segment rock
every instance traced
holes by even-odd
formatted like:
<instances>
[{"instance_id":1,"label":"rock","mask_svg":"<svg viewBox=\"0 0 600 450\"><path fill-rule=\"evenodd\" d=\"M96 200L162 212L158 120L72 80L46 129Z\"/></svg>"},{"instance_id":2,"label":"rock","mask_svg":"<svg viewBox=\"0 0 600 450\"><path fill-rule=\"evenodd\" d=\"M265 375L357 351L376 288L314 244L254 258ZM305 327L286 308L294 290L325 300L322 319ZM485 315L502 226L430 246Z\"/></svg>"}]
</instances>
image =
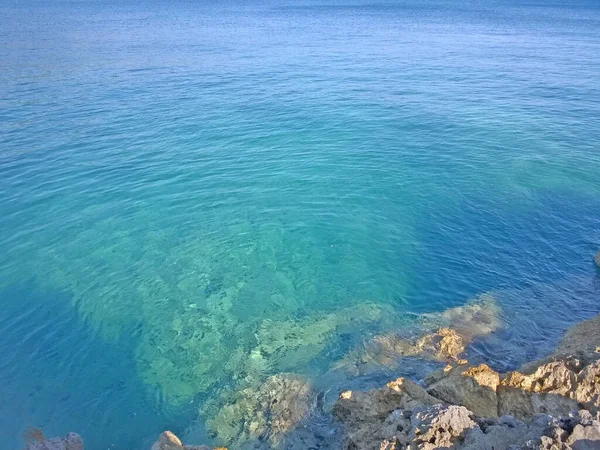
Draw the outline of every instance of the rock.
<instances>
[{"instance_id":1,"label":"rock","mask_svg":"<svg viewBox=\"0 0 600 450\"><path fill-rule=\"evenodd\" d=\"M410 427L410 415L407 411L425 405L433 405L440 402L428 394L422 387L411 381L403 378L398 379L388 383L385 387L364 392L358 391L347 391L342 393L332 409L334 417L345 425L346 432L344 448L370 449L379 450L385 441L394 442L398 434L407 433Z\"/></svg>"},{"instance_id":2,"label":"rock","mask_svg":"<svg viewBox=\"0 0 600 450\"><path fill-rule=\"evenodd\" d=\"M455 448L455 444L463 440L465 432L478 426L470 417L472 413L464 407L453 405L448 406L440 405L429 406L415 410L411 418L411 429L409 437L411 449L428 450L433 450L443 448Z\"/></svg>"},{"instance_id":3,"label":"rock","mask_svg":"<svg viewBox=\"0 0 600 450\"><path fill-rule=\"evenodd\" d=\"M594 261L596 265L596 266L600 268L600 250L599 250L594 257Z\"/></svg>"},{"instance_id":4,"label":"rock","mask_svg":"<svg viewBox=\"0 0 600 450\"><path fill-rule=\"evenodd\" d=\"M485 293L480 295L474 300L468 302L464 305L446 310L439 315L439 319L449 328L453 329L463 340L467 344L475 338L487 335L499 329L502 324L500 317L501 311L496 301L490 293Z\"/></svg>"},{"instance_id":5,"label":"rock","mask_svg":"<svg viewBox=\"0 0 600 450\"><path fill-rule=\"evenodd\" d=\"M500 415L512 415L518 418L527 420L540 413L555 415L567 415L572 411L578 409L578 403L569 396L574 390L577 382L578 360L570 361L557 361L542 365L532 374L528 375L518 372L509 372L503 379L497 389L498 399L498 411Z\"/></svg>"},{"instance_id":6,"label":"rock","mask_svg":"<svg viewBox=\"0 0 600 450\"><path fill-rule=\"evenodd\" d=\"M537 446L529 447L541 450L552 450L556 449L575 450L596 450L600 448L600 422L596 419L587 411L581 409L578 414L567 417L559 418L555 418L547 416L546 421L547 423L541 435L529 440L540 443Z\"/></svg>"},{"instance_id":7,"label":"rock","mask_svg":"<svg viewBox=\"0 0 600 450\"><path fill-rule=\"evenodd\" d=\"M499 374L484 364L474 367L466 365L448 366L442 371L443 375L427 386L427 392L433 396L447 403L465 406L477 416L482 417L497 417L498 405L496 390L500 380Z\"/></svg>"},{"instance_id":8,"label":"rock","mask_svg":"<svg viewBox=\"0 0 600 450\"><path fill-rule=\"evenodd\" d=\"M174 435L171 431L166 431L161 434L156 442L152 446L151 450L177 450L183 448L182 444L178 437Z\"/></svg>"},{"instance_id":9,"label":"rock","mask_svg":"<svg viewBox=\"0 0 600 450\"><path fill-rule=\"evenodd\" d=\"M198 446L192 445L183 445L178 437L170 431L165 431L159 435L159 437L156 441L151 448L151 450L228 450L223 447L211 449L213 448L203 445Z\"/></svg>"},{"instance_id":10,"label":"rock","mask_svg":"<svg viewBox=\"0 0 600 450\"><path fill-rule=\"evenodd\" d=\"M440 328L434 333L426 335L416 342L413 350L415 355L431 355L432 359L443 361L454 359L458 359L459 355L463 353L465 348L465 341L455 330L448 328Z\"/></svg>"},{"instance_id":11,"label":"rock","mask_svg":"<svg viewBox=\"0 0 600 450\"><path fill-rule=\"evenodd\" d=\"M26 432L25 441L26 439L26 445L25 450L83 450L83 440L77 433L69 433L63 438L44 439L43 435L39 429L33 428Z\"/></svg>"},{"instance_id":12,"label":"rock","mask_svg":"<svg viewBox=\"0 0 600 450\"><path fill-rule=\"evenodd\" d=\"M506 375L497 388L498 402L498 409L500 414L510 414L525 420L530 419L536 414L543 413L558 416L565 415L583 408L596 412L600 411L600 360L582 368L581 362L573 358L568 359L555 361L541 365L531 374L525 374L518 372L511 372Z\"/></svg>"},{"instance_id":13,"label":"rock","mask_svg":"<svg viewBox=\"0 0 600 450\"><path fill-rule=\"evenodd\" d=\"M219 439L225 442L240 444L247 441L256 440L267 440L273 445L278 444L285 434L296 426L307 414L311 406L311 392L309 384L303 377L293 374L280 374L268 378L265 382L256 389L247 388L239 392L228 402L219 409L215 415L207 420L207 427L217 435Z\"/></svg>"},{"instance_id":14,"label":"rock","mask_svg":"<svg viewBox=\"0 0 600 450\"><path fill-rule=\"evenodd\" d=\"M551 355L555 358L574 356L584 364L588 364L593 361L600 359L600 313L594 317L588 320L580 322L568 329L560 341L556 351Z\"/></svg>"},{"instance_id":15,"label":"rock","mask_svg":"<svg viewBox=\"0 0 600 450\"><path fill-rule=\"evenodd\" d=\"M449 309L439 314L424 315L420 336L410 339L391 333L376 336L361 349L354 349L333 366L337 369L342 369L355 376L367 374L380 370L382 366L392 370L396 369L399 365L401 357L419 357L436 361L459 361L467 345L475 338L486 335L496 330L501 326L500 315L500 310L492 296L488 294L482 294L477 299L459 307Z\"/></svg>"},{"instance_id":16,"label":"rock","mask_svg":"<svg viewBox=\"0 0 600 450\"><path fill-rule=\"evenodd\" d=\"M502 376L485 365L471 366L467 362L455 361L425 378L425 388L402 378L389 383L383 388L362 392L347 391L341 394L333 409L334 415L343 425L344 435L343 449L411 449L452 448L456 450L546 450L600 449L600 362L596 349L600 344L600 315L573 327L566 332L556 352L550 357L528 365L527 370L509 372ZM414 342L390 339L381 340L387 351L411 352L418 348L431 356L453 346L438 345L450 334L439 333L436 339L426 336Z\"/></svg>"}]
</instances>

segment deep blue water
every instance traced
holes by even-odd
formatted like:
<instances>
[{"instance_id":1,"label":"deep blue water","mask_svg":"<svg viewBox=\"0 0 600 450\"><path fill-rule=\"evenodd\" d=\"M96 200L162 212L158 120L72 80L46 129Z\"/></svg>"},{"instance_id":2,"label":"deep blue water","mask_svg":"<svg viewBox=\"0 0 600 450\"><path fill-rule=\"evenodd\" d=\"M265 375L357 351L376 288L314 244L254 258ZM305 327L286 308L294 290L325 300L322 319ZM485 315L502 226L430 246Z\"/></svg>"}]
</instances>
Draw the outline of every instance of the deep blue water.
<instances>
[{"instance_id":1,"label":"deep blue water","mask_svg":"<svg viewBox=\"0 0 600 450\"><path fill-rule=\"evenodd\" d=\"M591 261L600 244L600 8L597 1L404 1L393 3L328 2L34 2L12 1L0 3L0 388L0 437L11 448L19 448L24 427L35 424L51 436L76 431L83 435L87 450L144 449L166 427L204 440L216 434L205 426L204 404L280 372L301 373L318 386L331 375L332 364L371 335L409 327L415 316L461 305L482 293L491 293L502 310L503 329L474 343L469 355L506 371L550 351L564 327L600 312L600 274ZM284 328L305 337L301 349L269 351ZM336 379L340 386L360 381ZM313 339L315 326L324 332ZM411 373L407 365L397 375Z\"/></svg>"}]
</instances>

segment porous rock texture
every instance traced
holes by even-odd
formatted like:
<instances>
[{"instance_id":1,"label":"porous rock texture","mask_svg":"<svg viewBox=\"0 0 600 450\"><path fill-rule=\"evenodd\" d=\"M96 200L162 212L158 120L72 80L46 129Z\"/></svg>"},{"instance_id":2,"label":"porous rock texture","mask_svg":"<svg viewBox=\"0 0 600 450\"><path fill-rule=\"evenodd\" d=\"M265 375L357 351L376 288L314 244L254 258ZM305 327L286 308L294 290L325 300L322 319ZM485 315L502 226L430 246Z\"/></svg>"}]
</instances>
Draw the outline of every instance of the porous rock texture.
<instances>
[{"instance_id":1,"label":"porous rock texture","mask_svg":"<svg viewBox=\"0 0 600 450\"><path fill-rule=\"evenodd\" d=\"M343 426L344 438L343 448L350 450L374 450L391 449L429 450L445 448L472 450L497 450L538 449L543 450L600 449L600 355L597 351L600 341L600 315L573 327L566 332L557 349L550 357L526 365L522 370L500 374L485 365L472 366L465 361L452 361L443 369L429 375L422 386L401 378L389 383L386 387L363 392L343 392L333 408L333 414Z\"/></svg>"}]
</instances>

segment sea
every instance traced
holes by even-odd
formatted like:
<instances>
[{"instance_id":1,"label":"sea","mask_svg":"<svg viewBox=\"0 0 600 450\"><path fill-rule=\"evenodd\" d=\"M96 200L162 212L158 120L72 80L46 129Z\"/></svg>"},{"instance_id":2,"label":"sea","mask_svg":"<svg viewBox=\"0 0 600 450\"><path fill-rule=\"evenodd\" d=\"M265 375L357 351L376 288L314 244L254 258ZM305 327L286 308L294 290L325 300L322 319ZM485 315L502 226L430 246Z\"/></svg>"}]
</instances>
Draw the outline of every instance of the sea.
<instances>
[{"instance_id":1,"label":"sea","mask_svg":"<svg viewBox=\"0 0 600 450\"><path fill-rule=\"evenodd\" d=\"M600 313L600 273L592 258L600 248L600 3L596 0L105 0L0 0L0 439L2 449L21 449L26 428L39 427L47 437L79 432L87 450L147 450L161 431L169 429L191 444L270 446L269 440L244 436L243 423L264 412L250 408L227 419L222 408L276 376L299 377L311 386L315 409L297 428L318 436L319 448L335 448L338 431L327 410L343 387L370 387L402 375L420 381L424 368L436 364L400 357L397 364L355 375L340 369L347 356L380 335L417 336L422 324L448 310L491 298L498 309L499 328L472 341L467 350L468 358L507 371L551 352L566 327ZM292 429L281 446L299 448Z\"/></svg>"}]
</instances>

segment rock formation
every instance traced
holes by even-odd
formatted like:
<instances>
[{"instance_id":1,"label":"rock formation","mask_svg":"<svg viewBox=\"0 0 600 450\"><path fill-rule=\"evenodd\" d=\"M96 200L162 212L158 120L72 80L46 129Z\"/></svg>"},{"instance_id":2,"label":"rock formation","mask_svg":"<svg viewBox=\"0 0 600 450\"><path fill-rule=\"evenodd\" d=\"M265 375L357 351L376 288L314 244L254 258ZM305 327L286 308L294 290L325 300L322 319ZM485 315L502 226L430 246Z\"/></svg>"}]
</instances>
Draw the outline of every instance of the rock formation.
<instances>
[{"instance_id":1,"label":"rock formation","mask_svg":"<svg viewBox=\"0 0 600 450\"><path fill-rule=\"evenodd\" d=\"M204 445L197 446L193 445L183 445L178 437L168 430L160 434L157 440L150 449L153 450L212 450L212 448ZM227 450L224 448L216 448L213 450L223 450Z\"/></svg>"},{"instance_id":2,"label":"rock formation","mask_svg":"<svg viewBox=\"0 0 600 450\"><path fill-rule=\"evenodd\" d=\"M467 345L474 339L491 333L500 327L500 310L491 294L482 294L476 299L463 306L449 309L441 313L424 316L424 320L421 327L425 332L421 335L411 339L391 333L373 337L363 348L352 351L336 364L333 368L341 369L353 375L363 375L380 370L382 366L391 369L397 369L401 357L418 357L438 361L460 361Z\"/></svg>"},{"instance_id":3,"label":"rock formation","mask_svg":"<svg viewBox=\"0 0 600 450\"><path fill-rule=\"evenodd\" d=\"M83 442L81 437L75 433L69 433L63 438L57 438L45 439L41 431L37 428L31 428L26 431L24 436L26 444L25 450L83 450Z\"/></svg>"},{"instance_id":4,"label":"rock formation","mask_svg":"<svg viewBox=\"0 0 600 450\"><path fill-rule=\"evenodd\" d=\"M343 392L333 408L333 413L344 429L344 449L397 449L424 450L446 448L471 450L536 449L600 449L600 354L596 351L600 341L600 315L573 327L566 332L555 353L549 357L527 365L521 370L501 375L485 365L471 366L465 361L453 361L443 369L429 375L422 386L401 378L389 383L386 387L365 392Z\"/></svg>"},{"instance_id":5,"label":"rock formation","mask_svg":"<svg viewBox=\"0 0 600 450\"><path fill-rule=\"evenodd\" d=\"M596 254L594 258L594 261L596 265L600 268L600 249Z\"/></svg>"}]
</instances>

